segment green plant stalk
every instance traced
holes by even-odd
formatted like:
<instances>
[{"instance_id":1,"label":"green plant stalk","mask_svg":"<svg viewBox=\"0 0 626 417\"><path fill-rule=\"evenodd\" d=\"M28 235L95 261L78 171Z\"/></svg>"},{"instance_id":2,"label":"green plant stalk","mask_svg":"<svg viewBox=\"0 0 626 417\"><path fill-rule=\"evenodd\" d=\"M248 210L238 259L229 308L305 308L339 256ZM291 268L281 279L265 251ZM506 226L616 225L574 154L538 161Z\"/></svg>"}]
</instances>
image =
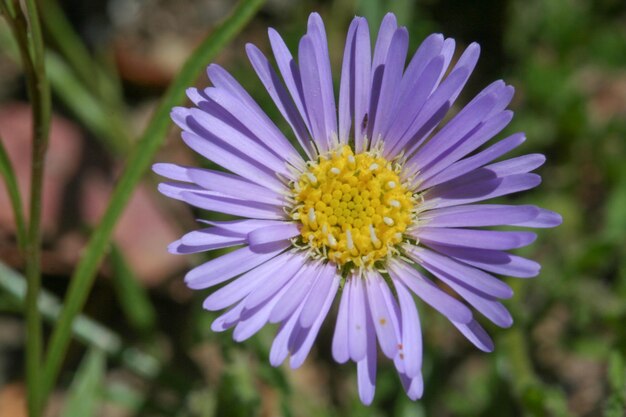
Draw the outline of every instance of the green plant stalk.
<instances>
[{"instance_id":1,"label":"green plant stalk","mask_svg":"<svg viewBox=\"0 0 626 417\"><path fill-rule=\"evenodd\" d=\"M6 151L1 137L0 140L0 174L4 178L13 212L16 225L18 246L23 253L25 249L26 237L26 229L25 222L21 200L20 192L17 184L15 172Z\"/></svg>"},{"instance_id":2,"label":"green plant stalk","mask_svg":"<svg viewBox=\"0 0 626 417\"><path fill-rule=\"evenodd\" d=\"M230 17L202 42L185 64L178 76L170 86L145 131L127 161L125 169L114 191L108 207L100 223L93 233L81 259L73 274L60 318L52 334L44 367L42 382L42 398L45 399L53 387L57 377L71 337L71 328L73 320L81 310L92 285L95 275L107 249L113 230L132 192L149 166L155 153L163 141L170 125L169 113L172 107L183 101L186 87L193 83L201 70L243 27L251 19L265 0L244 0L236 8Z\"/></svg>"}]
</instances>

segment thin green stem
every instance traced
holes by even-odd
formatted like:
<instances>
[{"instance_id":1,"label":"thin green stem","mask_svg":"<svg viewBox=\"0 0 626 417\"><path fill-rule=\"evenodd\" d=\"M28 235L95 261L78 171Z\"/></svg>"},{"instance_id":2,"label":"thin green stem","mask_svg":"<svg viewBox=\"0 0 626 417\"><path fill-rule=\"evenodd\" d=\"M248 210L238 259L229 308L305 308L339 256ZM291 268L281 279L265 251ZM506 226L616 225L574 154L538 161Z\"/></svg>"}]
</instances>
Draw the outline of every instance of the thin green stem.
<instances>
[{"instance_id":1,"label":"thin green stem","mask_svg":"<svg viewBox=\"0 0 626 417\"><path fill-rule=\"evenodd\" d=\"M220 52L224 45L237 35L247 22L252 18L264 0L244 0L236 8L230 17L202 42L185 64L178 76L170 86L145 131L127 160L125 169L114 191L108 207L100 223L94 232L72 277L62 312L51 337L48 353L46 357L42 382L43 398L50 392L57 378L66 350L71 339L71 326L77 314L81 311L94 280L95 275L107 249L114 226L122 213L131 194L150 164L155 153L161 145L170 126L169 111L184 100L185 89L195 80L202 68Z\"/></svg>"},{"instance_id":2,"label":"thin green stem","mask_svg":"<svg viewBox=\"0 0 626 417\"><path fill-rule=\"evenodd\" d=\"M41 284L40 258L41 254L41 221L43 178L51 114L50 92L45 71L44 58L44 49L36 6L33 0L27 0L26 5L26 17L19 4L7 2L2 5L18 45L26 77L28 92L32 107L33 136L29 220L29 224L24 245L26 264L27 287L25 309L27 333L26 350L26 369L29 416L34 417L40 416L42 411L41 393L42 329L42 321L37 305Z\"/></svg>"},{"instance_id":3,"label":"thin green stem","mask_svg":"<svg viewBox=\"0 0 626 417\"><path fill-rule=\"evenodd\" d=\"M17 237L18 246L23 253L25 249L26 237L26 228L20 192L17 184L15 172L5 149L2 138L0 138L0 174L4 178L8 194L12 208L16 225Z\"/></svg>"}]
</instances>

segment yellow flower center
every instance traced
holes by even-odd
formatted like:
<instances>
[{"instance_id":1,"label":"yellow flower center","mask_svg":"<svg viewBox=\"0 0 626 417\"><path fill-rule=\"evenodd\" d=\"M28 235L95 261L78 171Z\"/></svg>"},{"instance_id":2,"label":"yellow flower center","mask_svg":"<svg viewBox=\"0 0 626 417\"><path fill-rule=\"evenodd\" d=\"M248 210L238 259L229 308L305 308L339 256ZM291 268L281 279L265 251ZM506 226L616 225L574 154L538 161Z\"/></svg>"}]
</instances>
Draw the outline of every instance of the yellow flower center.
<instances>
[{"instance_id":1,"label":"yellow flower center","mask_svg":"<svg viewBox=\"0 0 626 417\"><path fill-rule=\"evenodd\" d=\"M355 155L349 146L344 146L308 164L308 169L292 185L295 204L290 216L302 223L300 244L311 249L316 256L325 258L341 266L351 263L358 267L369 267L396 252L395 246L403 241L403 233L412 222L415 204L413 195L399 179L400 165L388 161L375 150Z\"/></svg>"}]
</instances>

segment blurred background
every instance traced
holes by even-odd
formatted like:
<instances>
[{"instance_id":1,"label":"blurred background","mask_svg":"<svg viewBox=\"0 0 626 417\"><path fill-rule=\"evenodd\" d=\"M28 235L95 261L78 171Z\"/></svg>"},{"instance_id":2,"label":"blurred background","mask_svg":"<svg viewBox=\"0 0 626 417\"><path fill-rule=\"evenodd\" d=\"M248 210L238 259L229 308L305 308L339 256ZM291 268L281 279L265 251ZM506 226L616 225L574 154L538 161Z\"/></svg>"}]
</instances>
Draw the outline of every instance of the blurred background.
<instances>
[{"instance_id":1,"label":"blurred background","mask_svg":"<svg viewBox=\"0 0 626 417\"><path fill-rule=\"evenodd\" d=\"M425 345L424 360L425 394L419 402L407 400L390 361L379 360L378 386L373 406L363 407L357 398L355 365L336 365L329 354L334 321L328 319L308 360L299 370L269 366L268 354L275 329L269 326L243 344L233 343L230 332L216 335L209 327L216 315L200 308L206 292L191 293L181 281L186 270L207 257L168 255L166 245L187 230L197 227L195 218L206 216L156 193L157 176L149 173L135 192L115 232L114 239L85 307L46 415L67 417L112 416L462 416L624 416L626 393L626 23L626 3L622 0L421 0L350 0L322 1L268 0L253 20L215 59L241 82L281 128L286 126L245 58L244 43L253 42L269 55L266 27L276 27L294 51L310 11L318 11L325 20L337 84L347 26L355 14L367 16L374 34L384 13L392 10L409 30L412 52L429 33L440 32L457 40L457 52L474 40L482 46L480 62L458 103L465 103L492 80L502 78L517 89L511 107L517 115L504 134L525 131L528 139L517 153L545 153L549 161L539 170L545 182L537 189L507 200L543 206L563 214L564 223L555 230L540 230L537 243L519 253L542 262L542 274L533 280L508 280L515 290L515 298L505 301L516 322L510 330L484 324L496 341L496 351L488 355L473 348L445 319L427 307L420 308ZM46 61L53 94L53 119L44 188L43 314L53 318L92 227L97 224L134 140L142 131L162 94L193 50L235 6L231 0L48 0L40 1L47 51ZM24 264L17 247L14 220L4 184L0 188L0 417L24 416L24 326L18 295ZM18 55L5 22L0 20L0 135L17 173L23 196L27 195L30 167L30 111ZM174 127L154 161L207 164L183 146ZM196 85L208 85L204 74Z\"/></svg>"}]
</instances>

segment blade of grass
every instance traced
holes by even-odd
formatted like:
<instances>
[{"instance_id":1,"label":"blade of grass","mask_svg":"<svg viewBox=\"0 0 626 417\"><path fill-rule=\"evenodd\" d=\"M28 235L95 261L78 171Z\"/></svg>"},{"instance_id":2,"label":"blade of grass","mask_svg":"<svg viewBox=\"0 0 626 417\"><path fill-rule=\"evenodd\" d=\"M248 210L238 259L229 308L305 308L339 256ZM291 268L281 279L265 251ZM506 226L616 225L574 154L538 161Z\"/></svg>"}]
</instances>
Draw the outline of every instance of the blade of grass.
<instances>
[{"instance_id":1,"label":"blade of grass","mask_svg":"<svg viewBox=\"0 0 626 417\"><path fill-rule=\"evenodd\" d=\"M247 0L240 3L229 18L208 37L201 44L187 61L180 73L169 88L146 129L129 158L124 171L114 191L108 207L101 222L95 230L73 275L61 316L52 334L48 353L45 360L42 387L45 398L52 388L56 380L71 337L72 322L83 306L94 279L97 270L103 258L115 225L121 214L132 192L151 162L154 154L164 139L170 124L169 113L172 107L183 101L186 88L194 81L200 71L244 26L252 18L264 0Z\"/></svg>"},{"instance_id":2,"label":"blade of grass","mask_svg":"<svg viewBox=\"0 0 626 417\"><path fill-rule=\"evenodd\" d=\"M88 317L82 314L77 316L72 325L72 334L78 340L90 347L104 352L113 357L119 357L124 365L130 370L143 378L151 380L157 377L161 371L161 364L156 357L135 348L124 345L121 337L108 328ZM4 264L0 260L0 288L20 305L24 304L26 293L26 283L25 278ZM45 320L52 324L57 322L62 308L59 298L42 288L38 301L38 309Z\"/></svg>"},{"instance_id":3,"label":"blade of grass","mask_svg":"<svg viewBox=\"0 0 626 417\"><path fill-rule=\"evenodd\" d=\"M6 1L2 2L2 10L17 42L26 78L27 89L32 108L32 124L33 138L29 214L29 221L24 248L26 267L27 289L25 311L27 328L26 353L26 365L28 408L30 417L40 417L42 409L40 379L42 355L42 325L37 303L41 282L40 260L41 256L41 222L43 178L51 117L51 102L49 86L45 71L44 48L38 13L34 0L26 0L25 12L17 1Z\"/></svg>"},{"instance_id":4,"label":"blade of grass","mask_svg":"<svg viewBox=\"0 0 626 417\"><path fill-rule=\"evenodd\" d=\"M5 149L3 140L0 136L0 174L4 178L16 225L18 245L23 252L25 248L26 236L26 229L25 222L19 189L17 183L15 172Z\"/></svg>"},{"instance_id":5,"label":"blade of grass","mask_svg":"<svg viewBox=\"0 0 626 417\"><path fill-rule=\"evenodd\" d=\"M105 373L106 357L103 351L95 348L91 348L82 360L79 368L71 383L61 415L63 417L73 417L75 416L88 417L95 415L102 393L103 380Z\"/></svg>"},{"instance_id":6,"label":"blade of grass","mask_svg":"<svg viewBox=\"0 0 626 417\"><path fill-rule=\"evenodd\" d=\"M114 244L111 246L110 259L113 269L113 284L121 307L128 321L135 329L141 333L146 334L155 328L156 320L156 313L152 304L145 290L140 284L136 276L126 261L118 246Z\"/></svg>"}]
</instances>

